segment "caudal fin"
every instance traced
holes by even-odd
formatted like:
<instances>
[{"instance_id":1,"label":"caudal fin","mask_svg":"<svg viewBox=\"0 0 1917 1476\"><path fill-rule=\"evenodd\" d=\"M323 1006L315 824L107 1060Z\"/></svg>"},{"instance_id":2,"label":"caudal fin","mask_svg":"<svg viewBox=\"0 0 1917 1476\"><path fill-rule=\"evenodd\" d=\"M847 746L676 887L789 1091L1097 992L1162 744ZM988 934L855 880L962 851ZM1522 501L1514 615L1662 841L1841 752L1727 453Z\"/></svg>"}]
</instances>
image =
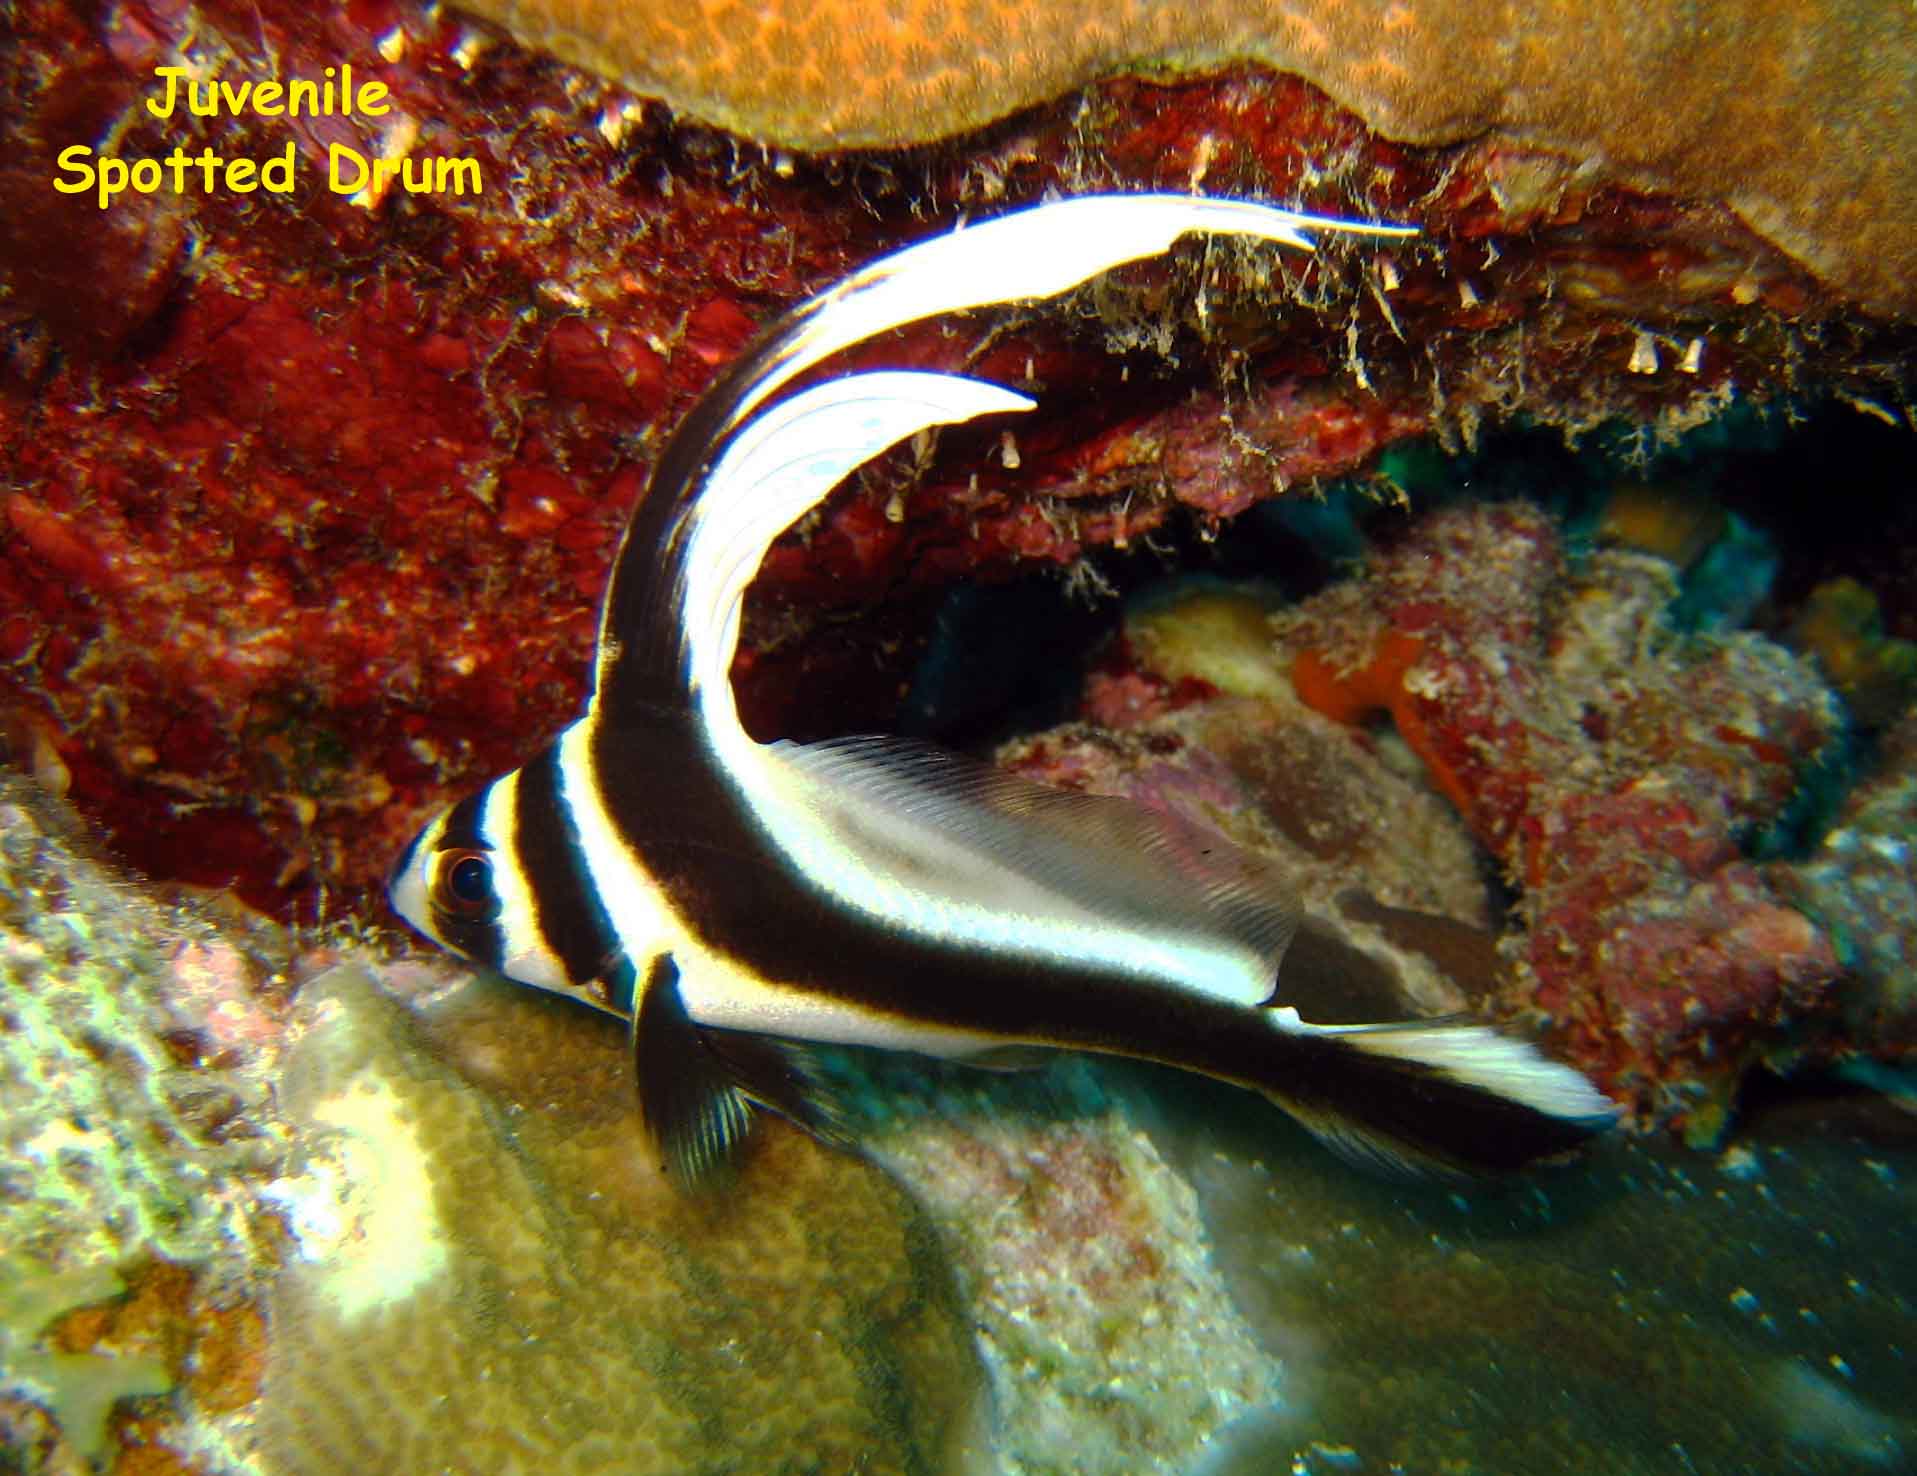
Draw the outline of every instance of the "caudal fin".
<instances>
[{"instance_id":1,"label":"caudal fin","mask_svg":"<svg viewBox=\"0 0 1917 1476\"><path fill-rule=\"evenodd\" d=\"M1311 1026L1287 1010L1273 1010L1276 1023L1297 1049L1277 1053L1284 1061L1282 1078L1265 1085L1264 1092L1344 1157L1396 1175L1486 1176L1504 1174L1568 1153L1615 1123L1619 1110L1580 1073L1543 1055L1535 1047L1482 1024L1439 1021L1357 1026Z\"/></svg>"}]
</instances>

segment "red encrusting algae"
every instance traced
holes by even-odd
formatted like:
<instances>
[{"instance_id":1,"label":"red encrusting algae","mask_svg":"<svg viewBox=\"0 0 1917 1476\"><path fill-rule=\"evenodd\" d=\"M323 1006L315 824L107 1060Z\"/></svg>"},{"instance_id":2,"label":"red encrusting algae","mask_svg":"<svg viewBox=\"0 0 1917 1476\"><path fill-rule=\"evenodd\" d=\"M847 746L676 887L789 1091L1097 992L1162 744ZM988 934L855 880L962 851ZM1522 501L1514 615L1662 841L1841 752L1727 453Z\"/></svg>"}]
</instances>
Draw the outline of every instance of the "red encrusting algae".
<instances>
[{"instance_id":1,"label":"red encrusting algae","mask_svg":"<svg viewBox=\"0 0 1917 1476\"><path fill-rule=\"evenodd\" d=\"M625 93L476 31L441 7L113 3L95 15L27 0L0 68L8 151L0 166L1 453L12 473L0 509L0 729L56 750L76 801L148 872L222 885L279 912L364 893L425 810L518 762L578 708L606 564L666 432L759 324L852 267L925 232L1062 191L1194 187L1421 225L1423 241L1382 251L1333 242L1316 262L1191 248L1173 268L1125 272L1061 311L937 324L867 346L849 363L959 369L1038 393L1043 407L1007 447L954 435L920 476L877 469L772 554L751 605L740 672L742 706L768 737L839 713L851 727L884 727L928 624L928 589L1137 543L1179 519L1214 529L1259 500L1357 467L1409 434L1471 435L1482 416L1527 413L1551 425L1705 415L1729 390L1867 383L1898 353L1894 327L1805 335L1798 324L1849 317L1845 306L1718 210L1581 180L1561 158L1493 141L1421 149L1385 140L1303 80L1245 68L1172 83L1121 78L948 146L905 154L793 159L672 119ZM108 209L49 189L60 151L113 133L128 159L185 148L260 159L293 145L302 181L294 193L126 192ZM185 66L242 86L347 67L391 90L383 116L152 118L157 67ZM333 146L403 160L455 154L478 162L483 191L348 196L322 184Z\"/></svg>"},{"instance_id":2,"label":"red encrusting algae","mask_svg":"<svg viewBox=\"0 0 1917 1476\"><path fill-rule=\"evenodd\" d=\"M1822 1010L1839 966L1829 938L1781 897L1765 869L1742 858L1738 837L1775 819L1841 726L1833 698L1803 662L1755 635L1685 641L1658 624L1676 585L1661 562L1639 555L1598 553L1580 576L1565 572L1551 521L1530 507L1511 505L1434 514L1375 560L1363 580L1336 587L1278 620L1299 698L1347 724L1382 710L1522 894L1522 1003L1546 1012L1569 1055L1649 1119L1677 1119L1706 1140L1718 1130L1744 1068L1793 1042L1792 1028Z\"/></svg>"}]
</instances>

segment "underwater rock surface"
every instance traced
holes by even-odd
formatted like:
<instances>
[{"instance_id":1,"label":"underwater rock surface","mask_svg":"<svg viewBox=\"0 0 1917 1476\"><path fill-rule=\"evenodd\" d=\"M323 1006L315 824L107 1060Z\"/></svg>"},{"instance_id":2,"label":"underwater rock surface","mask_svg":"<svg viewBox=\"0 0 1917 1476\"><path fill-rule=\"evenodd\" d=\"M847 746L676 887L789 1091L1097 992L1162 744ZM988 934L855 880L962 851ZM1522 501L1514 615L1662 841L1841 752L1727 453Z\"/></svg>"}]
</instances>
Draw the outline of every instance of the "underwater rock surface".
<instances>
[{"instance_id":1,"label":"underwater rock surface","mask_svg":"<svg viewBox=\"0 0 1917 1476\"><path fill-rule=\"evenodd\" d=\"M1575 574L1565 567L1551 520L1519 504L1441 512L1421 520L1356 579L1305 602L1275 621L1301 698L1345 721L1383 711L1524 898L1520 997L1549 1015L1579 1062L1650 1119L1696 1111L1687 1094L1705 1092L1705 1137L1715 1134L1742 1069L1763 1051L1766 1034L1815 1010L1838 968L1827 938L1783 901L1742 853L1737 837L1773 822L1793 796L1799 773L1820 763L1842 727L1837 703L1807 662L1752 633L1684 636L1665 619L1679 592L1665 561L1627 552L1593 551Z\"/></svg>"},{"instance_id":2,"label":"underwater rock surface","mask_svg":"<svg viewBox=\"0 0 1917 1476\"><path fill-rule=\"evenodd\" d=\"M1897 1148L1826 1131L1745 1145L1715 1157L1615 1138L1570 1170L1498 1194L1366 1183L1280 1140L1228 1093L1199 1089L1158 1122L1156 1137L1167 1158L1190 1178L1231 1294L1266 1345L1285 1355L1289 1403L1223 1437L1202 1476L1249 1476L1266 1471L1669 1472L1906 1473L1917 1459L1916 1376L1906 1331L1917 1288L1904 1247L1917 1165L1908 1131Z\"/></svg>"},{"instance_id":3,"label":"underwater rock surface","mask_svg":"<svg viewBox=\"0 0 1917 1476\"><path fill-rule=\"evenodd\" d=\"M1189 1184L1167 1164L1123 1102L1110 1098L1083 1064L1055 1065L1028 1082L994 1082L991 1074L924 1063L884 1065L867 1060L851 1079L869 1122L864 1147L929 1213L955 1258L976 1342L992 1385L997 1447L982 1469L1020 1476L1070 1472L1080 1476L1186 1471L1220 1429L1251 1411L1281 1403L1287 1390L1283 1364L1255 1339L1220 1277Z\"/></svg>"}]
</instances>

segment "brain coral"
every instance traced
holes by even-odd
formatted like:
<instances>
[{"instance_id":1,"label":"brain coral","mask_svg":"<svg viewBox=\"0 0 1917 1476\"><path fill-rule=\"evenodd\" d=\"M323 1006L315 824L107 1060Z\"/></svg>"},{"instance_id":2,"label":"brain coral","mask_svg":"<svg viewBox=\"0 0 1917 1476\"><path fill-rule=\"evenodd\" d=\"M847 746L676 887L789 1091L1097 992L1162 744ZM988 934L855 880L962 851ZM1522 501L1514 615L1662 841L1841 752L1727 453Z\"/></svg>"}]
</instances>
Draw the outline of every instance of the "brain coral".
<instances>
[{"instance_id":1,"label":"brain coral","mask_svg":"<svg viewBox=\"0 0 1917 1476\"><path fill-rule=\"evenodd\" d=\"M1536 4L1435 0L893 0L886 6L777 0L749 7L733 0L467 0L465 8L503 23L524 38L710 123L793 148L891 147L953 135L1115 71L1162 65L1185 70L1245 59L1304 75L1391 138L1429 145L1492 132L1589 161L1611 177L1729 203L1746 221L1840 289L1879 309L1908 314L1917 303L1917 239L1908 231L1917 196L1917 10L1868 0L1721 0L1704 8L1673 0L1641 7L1626 0L1545 0Z\"/></svg>"},{"instance_id":2,"label":"brain coral","mask_svg":"<svg viewBox=\"0 0 1917 1476\"><path fill-rule=\"evenodd\" d=\"M973 1357L928 1231L883 1177L854 1157L820 1149L790 1130L763 1133L735 1194L679 1197L632 1152L634 1107L605 1021L551 1008L520 991L466 987L415 1019L359 969L345 965L306 986L280 1089L302 1138L298 1169L275 1188L299 1246L275 1289L259 1433L267 1468L277 1474L456 1470L648 1476L790 1471L926 1472L935 1469L976 1391Z\"/></svg>"}]
</instances>

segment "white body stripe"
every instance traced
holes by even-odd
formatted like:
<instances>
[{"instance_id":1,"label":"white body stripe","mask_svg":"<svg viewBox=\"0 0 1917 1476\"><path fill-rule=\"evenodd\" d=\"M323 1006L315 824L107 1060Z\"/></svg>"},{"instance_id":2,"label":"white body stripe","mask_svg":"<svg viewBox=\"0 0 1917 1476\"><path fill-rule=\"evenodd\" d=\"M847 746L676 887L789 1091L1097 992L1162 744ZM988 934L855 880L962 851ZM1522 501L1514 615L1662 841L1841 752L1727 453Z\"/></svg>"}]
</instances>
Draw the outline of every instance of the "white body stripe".
<instances>
[{"instance_id":1,"label":"white body stripe","mask_svg":"<svg viewBox=\"0 0 1917 1476\"><path fill-rule=\"evenodd\" d=\"M1272 990L1270 960L1221 936L1165 935L1147 914L1128 926L1052 891L939 834L935 827L877 814L859 815L813 778L795 773L777 752L756 743L740 726L729 681L744 591L772 541L851 470L887 446L927 426L1030 405L1030 400L962 377L919 373L873 373L829 381L776 406L745 429L714 468L693 517L685 607L691 639L697 706L708 742L789 865L849 910L916 937L1031 958L1035 964L1088 965L1242 1004L1259 1004ZM862 853L895 856L906 864L876 870ZM869 835L872 845L854 850L847 837Z\"/></svg>"},{"instance_id":2,"label":"white body stripe","mask_svg":"<svg viewBox=\"0 0 1917 1476\"><path fill-rule=\"evenodd\" d=\"M724 758L789 864L846 908L911 936L1066 967L1086 966L1215 999L1253 1006L1270 996L1273 974L1267 958L1218 935L1168 934L1150 914L1123 923L942 836L935 826L910 823L882 813L835 812L836 796L788 769L778 752L746 741ZM880 873L862 853L897 856L898 862ZM854 849L844 838L862 831L870 844Z\"/></svg>"},{"instance_id":3,"label":"white body stripe","mask_svg":"<svg viewBox=\"0 0 1917 1476\"><path fill-rule=\"evenodd\" d=\"M705 951L688 939L673 950L679 970L679 990L688 1015L702 1025L761 1033L799 1040L912 1051L940 1057L961 1058L1005 1046L1004 1036L925 1024L907 1017L876 1014L861 1007L763 979ZM901 1008L909 1006L909 997L901 996Z\"/></svg>"},{"instance_id":4,"label":"white body stripe","mask_svg":"<svg viewBox=\"0 0 1917 1476\"><path fill-rule=\"evenodd\" d=\"M560 771L564 779L562 799L573 821L589 878L607 914L620 948L641 974L653 957L677 947L686 933L635 853L626 845L604 808L600 785L591 781L594 773L590 741L592 721L589 717L570 726L557 741ZM633 754L634 764L647 763L647 755Z\"/></svg>"},{"instance_id":5,"label":"white body stripe","mask_svg":"<svg viewBox=\"0 0 1917 1476\"><path fill-rule=\"evenodd\" d=\"M516 810L521 771L515 771L488 787L477 824L481 841L495 853L492 882L500 906L496 924L503 940L499 970L508 976L552 991L571 992L563 963L546 945L537 925L537 911L529 887L518 865Z\"/></svg>"},{"instance_id":6,"label":"white body stripe","mask_svg":"<svg viewBox=\"0 0 1917 1476\"><path fill-rule=\"evenodd\" d=\"M597 785L568 782L564 792L590 876L622 949L642 973L652 957L669 952L678 968L680 996L690 1018L704 1025L807 1040L911 1050L934 1055L962 1057L1004 1044L999 1037L923 1025L908 1019L876 1015L857 1006L761 977L702 944L652 882L641 861L622 840L600 802ZM558 739L561 771L568 778L591 775L590 720L574 724ZM646 755L633 754L633 763L645 763ZM545 986L572 994L563 984Z\"/></svg>"},{"instance_id":7,"label":"white body stripe","mask_svg":"<svg viewBox=\"0 0 1917 1476\"><path fill-rule=\"evenodd\" d=\"M931 426L958 423L985 415L1032 409L1032 399L990 384L957 376L919 372L880 372L831 380L777 405L740 431L713 469L691 514L682 617L693 634L694 683L707 727L740 732L729 681L744 593L772 542L854 470L904 438Z\"/></svg>"},{"instance_id":8,"label":"white body stripe","mask_svg":"<svg viewBox=\"0 0 1917 1476\"><path fill-rule=\"evenodd\" d=\"M389 899L394 911L422 933L442 943L432 925L432 912L428 891L427 876L445 830L449 811L441 811L423 829L413 844L409 860L389 879Z\"/></svg>"}]
</instances>

